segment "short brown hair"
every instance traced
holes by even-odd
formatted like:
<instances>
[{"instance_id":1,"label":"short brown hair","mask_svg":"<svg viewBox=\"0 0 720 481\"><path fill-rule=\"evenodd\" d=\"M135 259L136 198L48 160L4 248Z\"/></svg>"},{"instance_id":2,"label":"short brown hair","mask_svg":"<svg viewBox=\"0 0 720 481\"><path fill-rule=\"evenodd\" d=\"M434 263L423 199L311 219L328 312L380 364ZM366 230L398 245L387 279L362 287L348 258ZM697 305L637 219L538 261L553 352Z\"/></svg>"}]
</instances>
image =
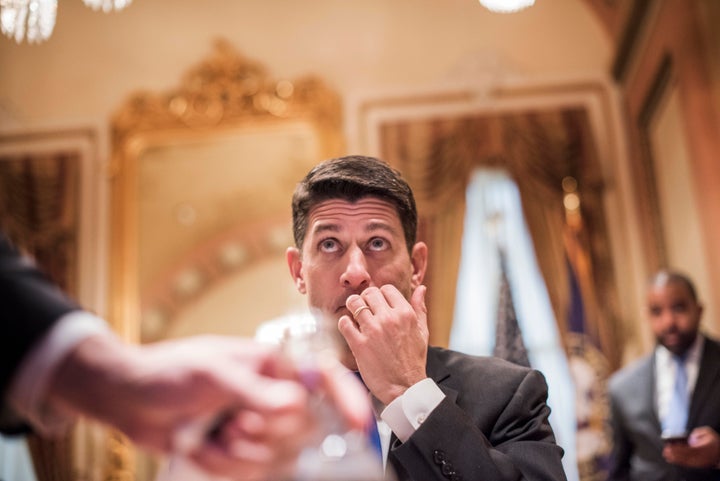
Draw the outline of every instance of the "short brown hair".
<instances>
[{"instance_id":1,"label":"short brown hair","mask_svg":"<svg viewBox=\"0 0 720 481\"><path fill-rule=\"evenodd\" d=\"M332 199L340 199L352 202L368 197L375 197L393 204L399 216L403 229L408 252L411 252L416 241L417 231L417 210L412 191L399 172L380 159L354 155L327 160L314 167L296 187L292 200L293 232L296 246L301 249L307 230L308 215L311 209L321 202Z\"/></svg>"}]
</instances>

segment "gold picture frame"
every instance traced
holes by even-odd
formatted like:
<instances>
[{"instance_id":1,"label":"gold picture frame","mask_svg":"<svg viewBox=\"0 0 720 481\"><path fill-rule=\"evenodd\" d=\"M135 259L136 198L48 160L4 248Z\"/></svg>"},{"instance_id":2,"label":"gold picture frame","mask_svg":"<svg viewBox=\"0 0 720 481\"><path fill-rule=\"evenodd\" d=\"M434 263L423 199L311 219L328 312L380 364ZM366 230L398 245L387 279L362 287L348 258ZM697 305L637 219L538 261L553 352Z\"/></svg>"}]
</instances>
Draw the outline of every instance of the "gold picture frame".
<instances>
[{"instance_id":1,"label":"gold picture frame","mask_svg":"<svg viewBox=\"0 0 720 481\"><path fill-rule=\"evenodd\" d=\"M281 252L291 240L289 200L296 182L318 161L343 153L340 97L315 76L292 80L274 80L260 63L244 57L226 41L218 40L210 54L187 72L177 88L157 93L143 92L132 95L118 110L112 121L110 260L109 321L123 338L132 342L147 342L189 333L172 327L173 320L189 305L239 271L250 270L266 259L285 259ZM127 474L127 467L135 463L129 451L113 469ZM152 469L139 467L137 479L146 479ZM127 444L121 437L117 445Z\"/></svg>"}]
</instances>

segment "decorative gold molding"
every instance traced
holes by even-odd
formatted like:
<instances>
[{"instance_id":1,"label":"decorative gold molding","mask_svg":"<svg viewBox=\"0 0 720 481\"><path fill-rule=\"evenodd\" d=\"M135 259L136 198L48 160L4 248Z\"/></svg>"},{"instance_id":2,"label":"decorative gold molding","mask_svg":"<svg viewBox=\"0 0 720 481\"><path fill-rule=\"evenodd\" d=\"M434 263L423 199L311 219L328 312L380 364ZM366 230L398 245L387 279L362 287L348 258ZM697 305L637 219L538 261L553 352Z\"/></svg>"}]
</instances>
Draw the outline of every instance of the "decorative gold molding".
<instances>
[{"instance_id":1,"label":"decorative gold molding","mask_svg":"<svg viewBox=\"0 0 720 481\"><path fill-rule=\"evenodd\" d=\"M262 65L243 56L226 41L218 40L209 56L199 62L186 73L178 87L165 92L139 92L131 96L114 115L112 125L112 139L113 153L109 172L112 180L112 213L113 241L111 247L111 319L119 333L132 342L140 340L139 329L130 320L139 317L138 287L134 270L137 265L137 202L138 162L143 151L159 143L249 126L272 125L289 121L308 121L315 127L323 154L335 155L343 151L344 145L341 129L342 110L339 96L316 77L308 76L294 81L273 79Z\"/></svg>"},{"instance_id":2,"label":"decorative gold molding","mask_svg":"<svg viewBox=\"0 0 720 481\"><path fill-rule=\"evenodd\" d=\"M160 93L142 92L134 94L113 118L113 142L115 146L123 145L134 136L143 132L192 128L197 129L214 128L223 125L279 119L310 119L325 127L336 128L341 124L341 109L339 96L325 85L320 79L310 76L293 81L272 79L262 65L243 56L225 40L217 40L213 51L208 57L189 70L178 87L169 91Z\"/></svg>"},{"instance_id":3,"label":"decorative gold molding","mask_svg":"<svg viewBox=\"0 0 720 481\"><path fill-rule=\"evenodd\" d=\"M645 95L637 120L639 139L642 173L646 198L641 206L648 215L645 220L653 243L646 248L654 253L654 259L659 266L653 266L653 270L658 267L668 266L668 257L661 212L654 157L651 144L651 124L657 117L663 101L666 99L673 84L675 75L672 57L667 53L662 58L648 90Z\"/></svg>"},{"instance_id":4,"label":"decorative gold molding","mask_svg":"<svg viewBox=\"0 0 720 481\"><path fill-rule=\"evenodd\" d=\"M132 468L134 461L134 457L132 445L125 435L115 430L110 430L108 438L107 456L104 476L102 481L135 481L136 477Z\"/></svg>"},{"instance_id":5,"label":"decorative gold molding","mask_svg":"<svg viewBox=\"0 0 720 481\"><path fill-rule=\"evenodd\" d=\"M143 293L142 305L143 317L140 335L142 342L152 342L166 337L173 326L177 314L225 279L234 275L240 270L250 268L253 264L269 258L282 258L287 247L293 244L292 229L284 215L282 219L267 219L260 223L226 231L198 246L196 250L183 257L179 263L161 275L158 281Z\"/></svg>"},{"instance_id":6,"label":"decorative gold molding","mask_svg":"<svg viewBox=\"0 0 720 481\"><path fill-rule=\"evenodd\" d=\"M119 335L130 342L139 342L155 337L141 335L141 299L139 276L139 262L141 250L139 243L139 192L141 164L150 149L181 145L189 140L211 142L219 136L267 127L281 135L284 127L302 124L310 127L317 153L324 157L338 155L344 150L341 103L339 96L316 77L309 76L294 80L278 80L271 77L261 63L245 58L225 40L217 40L210 54L188 70L177 87L161 92L137 92L121 105L112 120L112 157L110 165L111 204L110 283L108 318ZM129 472L140 481L145 481L148 475L135 467L133 446L122 438L111 438L113 462L108 468L107 479L127 479ZM289 170L305 166L292 164L298 159L290 159ZM221 279L220 274L209 280Z\"/></svg>"},{"instance_id":7,"label":"decorative gold molding","mask_svg":"<svg viewBox=\"0 0 720 481\"><path fill-rule=\"evenodd\" d=\"M648 19L648 13L655 0L635 0L632 5L629 15L621 34L616 50L611 71L614 79L619 82L623 83L628 72L633 54L637 51L640 35Z\"/></svg>"}]
</instances>

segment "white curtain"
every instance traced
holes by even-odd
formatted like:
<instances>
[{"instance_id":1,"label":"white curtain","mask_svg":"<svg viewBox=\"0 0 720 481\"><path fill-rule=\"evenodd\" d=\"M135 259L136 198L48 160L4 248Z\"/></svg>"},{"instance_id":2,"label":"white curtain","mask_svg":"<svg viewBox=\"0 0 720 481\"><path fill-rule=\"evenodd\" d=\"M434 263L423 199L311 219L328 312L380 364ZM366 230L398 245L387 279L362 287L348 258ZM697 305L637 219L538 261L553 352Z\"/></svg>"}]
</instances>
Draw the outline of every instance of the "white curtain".
<instances>
[{"instance_id":1,"label":"white curtain","mask_svg":"<svg viewBox=\"0 0 720 481\"><path fill-rule=\"evenodd\" d=\"M579 479L576 457L576 426L573 382L547 291L537 263L532 241L524 219L519 192L515 183L506 172L498 169L482 168L473 172L467 191L467 203L454 318L450 338L450 347L461 352L478 355L491 355L493 351L498 304L500 269L498 246L502 246L506 253L506 268L517 318L532 367L542 372L546 378L549 389L548 403L552 410L550 421L559 444L565 451L563 462L568 479L574 481Z\"/></svg>"},{"instance_id":2,"label":"white curtain","mask_svg":"<svg viewBox=\"0 0 720 481\"><path fill-rule=\"evenodd\" d=\"M24 437L8 437L0 436L0 480L5 481L37 481L35 475L30 454Z\"/></svg>"}]
</instances>

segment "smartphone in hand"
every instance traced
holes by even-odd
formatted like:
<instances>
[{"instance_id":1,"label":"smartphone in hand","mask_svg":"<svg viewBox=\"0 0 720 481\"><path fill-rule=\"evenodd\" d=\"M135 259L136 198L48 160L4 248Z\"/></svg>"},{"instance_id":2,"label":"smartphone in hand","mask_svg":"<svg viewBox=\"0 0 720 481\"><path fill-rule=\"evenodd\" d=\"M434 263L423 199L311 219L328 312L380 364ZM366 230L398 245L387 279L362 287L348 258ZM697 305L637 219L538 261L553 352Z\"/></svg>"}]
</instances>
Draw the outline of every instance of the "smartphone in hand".
<instances>
[{"instance_id":1,"label":"smartphone in hand","mask_svg":"<svg viewBox=\"0 0 720 481\"><path fill-rule=\"evenodd\" d=\"M660 437L664 444L687 444L688 438L687 433L673 433L671 434L664 434Z\"/></svg>"}]
</instances>

